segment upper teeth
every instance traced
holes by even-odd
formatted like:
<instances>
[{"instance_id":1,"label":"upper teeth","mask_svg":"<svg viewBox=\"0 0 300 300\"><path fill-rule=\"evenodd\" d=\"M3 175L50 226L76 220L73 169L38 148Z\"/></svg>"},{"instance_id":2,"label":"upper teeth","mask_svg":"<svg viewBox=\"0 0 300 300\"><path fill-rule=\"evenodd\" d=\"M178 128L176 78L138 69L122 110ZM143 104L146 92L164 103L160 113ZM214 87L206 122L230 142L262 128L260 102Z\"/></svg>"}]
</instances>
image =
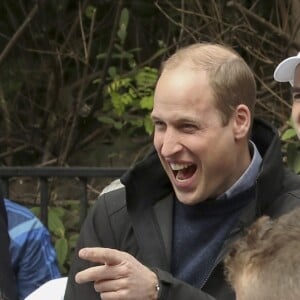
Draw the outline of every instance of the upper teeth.
<instances>
[{"instance_id":1,"label":"upper teeth","mask_svg":"<svg viewBox=\"0 0 300 300\"><path fill-rule=\"evenodd\" d=\"M171 169L174 171L183 170L181 169L187 168L192 164L182 164L170 163Z\"/></svg>"}]
</instances>

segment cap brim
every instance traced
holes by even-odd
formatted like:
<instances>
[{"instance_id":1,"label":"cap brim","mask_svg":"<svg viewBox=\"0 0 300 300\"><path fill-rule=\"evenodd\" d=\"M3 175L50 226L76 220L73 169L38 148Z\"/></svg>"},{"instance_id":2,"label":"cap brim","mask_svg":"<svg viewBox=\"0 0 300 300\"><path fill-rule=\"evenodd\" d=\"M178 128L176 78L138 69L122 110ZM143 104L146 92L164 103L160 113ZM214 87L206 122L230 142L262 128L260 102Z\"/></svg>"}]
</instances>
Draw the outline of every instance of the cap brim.
<instances>
[{"instance_id":1,"label":"cap brim","mask_svg":"<svg viewBox=\"0 0 300 300\"><path fill-rule=\"evenodd\" d=\"M293 86L293 81L294 77L295 69L298 64L300 64L300 57L298 56L292 56L294 57L290 57L282 61L276 68L274 72L274 79L279 82L290 82Z\"/></svg>"}]
</instances>

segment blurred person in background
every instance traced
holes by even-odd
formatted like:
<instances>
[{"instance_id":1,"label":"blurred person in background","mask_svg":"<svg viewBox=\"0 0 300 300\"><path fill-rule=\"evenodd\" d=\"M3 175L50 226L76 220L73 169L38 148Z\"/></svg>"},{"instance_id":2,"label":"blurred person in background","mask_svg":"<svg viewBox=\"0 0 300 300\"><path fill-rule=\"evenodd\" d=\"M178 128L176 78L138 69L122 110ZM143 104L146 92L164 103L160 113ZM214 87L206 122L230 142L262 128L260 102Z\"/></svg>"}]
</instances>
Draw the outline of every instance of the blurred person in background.
<instances>
[{"instance_id":1,"label":"blurred person in background","mask_svg":"<svg viewBox=\"0 0 300 300\"><path fill-rule=\"evenodd\" d=\"M56 253L51 241L51 237L49 231L41 222L29 209L8 199L4 199L4 203L7 216L8 231L10 238L10 247L9 247L12 265L16 281L18 297L19 300L23 300L24 298L46 282L52 279L61 277L60 272L57 264Z\"/></svg>"},{"instance_id":2,"label":"blurred person in background","mask_svg":"<svg viewBox=\"0 0 300 300\"><path fill-rule=\"evenodd\" d=\"M294 127L297 133L298 138L300 139L300 51L297 56L292 56L285 59L277 66L274 72L274 79L279 82L289 82L291 86L292 98L292 108L291 115Z\"/></svg>"},{"instance_id":3,"label":"blurred person in background","mask_svg":"<svg viewBox=\"0 0 300 300\"><path fill-rule=\"evenodd\" d=\"M0 258L0 300L17 300L17 297L15 277L11 264L10 251L9 253L10 239L8 233L7 220L7 216L4 204L4 200L0 196L0 253L1 251Z\"/></svg>"},{"instance_id":4,"label":"blurred person in background","mask_svg":"<svg viewBox=\"0 0 300 300\"><path fill-rule=\"evenodd\" d=\"M281 300L285 299L292 300L296 300L300 299L300 251L300 209L298 208L274 220L267 216L262 217L251 226L245 236L234 243L225 260L225 267L228 279L236 293L236 299L241 300Z\"/></svg>"}]
</instances>

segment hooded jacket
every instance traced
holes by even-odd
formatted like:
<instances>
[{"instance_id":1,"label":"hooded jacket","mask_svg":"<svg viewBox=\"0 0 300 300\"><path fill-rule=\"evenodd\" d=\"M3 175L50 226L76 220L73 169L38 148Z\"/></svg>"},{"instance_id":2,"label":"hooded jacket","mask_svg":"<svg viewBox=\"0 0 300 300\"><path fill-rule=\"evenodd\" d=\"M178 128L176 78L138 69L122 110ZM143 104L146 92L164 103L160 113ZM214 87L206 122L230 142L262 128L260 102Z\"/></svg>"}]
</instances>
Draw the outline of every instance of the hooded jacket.
<instances>
[{"instance_id":1,"label":"hooded jacket","mask_svg":"<svg viewBox=\"0 0 300 300\"><path fill-rule=\"evenodd\" d=\"M174 278L170 272L170 263L172 239L173 196L173 189L155 151L127 172L121 179L124 186L116 190L101 195L89 213L82 228L70 271L64 300L99 299L99 294L95 292L92 282L80 285L76 284L74 278L76 273L93 265L78 258L78 250L84 247L108 247L128 252L144 264L156 272L161 284L159 299L175 300L180 299L211 300L215 299L228 300L235 300L234 293L225 280L222 261L228 250L228 246L242 234L247 227L263 214L277 217L300 204L300 177L283 167L280 141L276 129L264 122L256 119L253 125L251 140L255 143L263 159L258 176L255 183L255 193L248 205L244 208L228 238L224 241L223 246L218 256L216 265L203 287L200 289Z\"/></svg>"}]
</instances>

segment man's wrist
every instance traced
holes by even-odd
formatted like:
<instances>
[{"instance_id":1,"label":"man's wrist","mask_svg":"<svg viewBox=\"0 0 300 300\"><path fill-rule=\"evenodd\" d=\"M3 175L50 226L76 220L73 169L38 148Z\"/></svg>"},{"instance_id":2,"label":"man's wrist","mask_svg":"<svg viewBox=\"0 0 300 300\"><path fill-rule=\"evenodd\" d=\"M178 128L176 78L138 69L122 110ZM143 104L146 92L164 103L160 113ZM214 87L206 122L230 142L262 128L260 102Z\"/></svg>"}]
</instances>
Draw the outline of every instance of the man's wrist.
<instances>
[{"instance_id":1,"label":"man's wrist","mask_svg":"<svg viewBox=\"0 0 300 300\"><path fill-rule=\"evenodd\" d=\"M155 285L156 297L156 299L159 299L160 293L160 284L159 279Z\"/></svg>"},{"instance_id":2,"label":"man's wrist","mask_svg":"<svg viewBox=\"0 0 300 300\"><path fill-rule=\"evenodd\" d=\"M158 300L162 298L162 294L163 288L162 283L157 273L157 270L155 268L151 268L152 271L155 277L152 288L153 288L154 294L154 300Z\"/></svg>"}]
</instances>

